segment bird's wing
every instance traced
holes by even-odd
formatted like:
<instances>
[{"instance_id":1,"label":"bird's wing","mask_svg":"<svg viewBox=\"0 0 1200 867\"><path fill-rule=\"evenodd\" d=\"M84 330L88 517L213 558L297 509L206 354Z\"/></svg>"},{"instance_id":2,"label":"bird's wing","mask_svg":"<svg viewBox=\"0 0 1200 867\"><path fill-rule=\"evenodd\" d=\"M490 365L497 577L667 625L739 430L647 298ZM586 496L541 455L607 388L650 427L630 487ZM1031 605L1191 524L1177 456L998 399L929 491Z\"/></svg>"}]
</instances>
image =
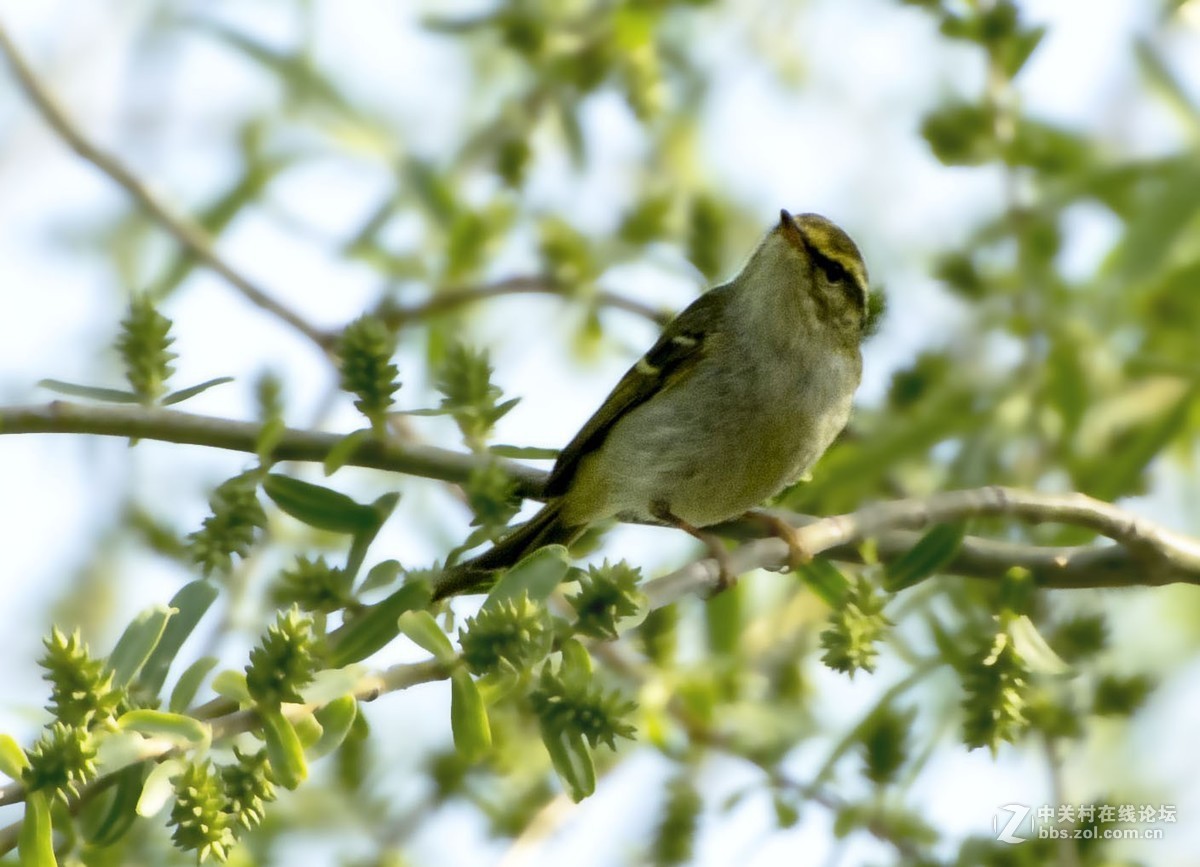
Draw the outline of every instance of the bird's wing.
<instances>
[{"instance_id":1,"label":"bird's wing","mask_svg":"<svg viewBox=\"0 0 1200 867\"><path fill-rule=\"evenodd\" d=\"M680 381L712 348L714 343L722 339L724 313L731 288L727 285L715 288L702 295L667 325L657 342L622 378L605 401L560 454L548 480L545 492L550 497L560 496L568 490L582 459L599 448L618 420L631 410Z\"/></svg>"}]
</instances>

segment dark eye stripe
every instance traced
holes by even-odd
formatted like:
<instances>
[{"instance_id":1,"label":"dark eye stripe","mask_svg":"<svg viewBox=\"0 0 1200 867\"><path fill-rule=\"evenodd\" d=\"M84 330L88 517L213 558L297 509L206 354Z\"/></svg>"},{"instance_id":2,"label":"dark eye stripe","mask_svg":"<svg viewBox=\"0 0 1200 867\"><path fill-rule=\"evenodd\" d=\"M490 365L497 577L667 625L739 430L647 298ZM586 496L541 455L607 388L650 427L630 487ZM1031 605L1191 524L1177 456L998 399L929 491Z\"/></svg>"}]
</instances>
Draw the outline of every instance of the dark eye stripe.
<instances>
[{"instance_id":1,"label":"dark eye stripe","mask_svg":"<svg viewBox=\"0 0 1200 867\"><path fill-rule=\"evenodd\" d=\"M828 280L832 283L839 284L850 299L862 309L866 310L867 302L865 289L859 282L856 275L852 274L844 265L819 251L811 243L806 245L815 263L825 274Z\"/></svg>"}]
</instances>

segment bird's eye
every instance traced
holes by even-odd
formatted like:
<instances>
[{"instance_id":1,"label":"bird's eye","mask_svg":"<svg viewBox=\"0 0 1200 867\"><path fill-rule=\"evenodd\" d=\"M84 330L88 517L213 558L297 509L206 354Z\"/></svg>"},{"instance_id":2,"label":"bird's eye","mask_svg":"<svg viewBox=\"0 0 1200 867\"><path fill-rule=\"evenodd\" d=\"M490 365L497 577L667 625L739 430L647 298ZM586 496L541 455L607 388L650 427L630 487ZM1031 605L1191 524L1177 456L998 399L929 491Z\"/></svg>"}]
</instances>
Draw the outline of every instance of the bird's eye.
<instances>
[{"instance_id":1,"label":"bird's eye","mask_svg":"<svg viewBox=\"0 0 1200 867\"><path fill-rule=\"evenodd\" d=\"M846 278L847 274L846 269L839 263L835 261L827 259L821 259L818 263L830 283L840 283Z\"/></svg>"}]
</instances>

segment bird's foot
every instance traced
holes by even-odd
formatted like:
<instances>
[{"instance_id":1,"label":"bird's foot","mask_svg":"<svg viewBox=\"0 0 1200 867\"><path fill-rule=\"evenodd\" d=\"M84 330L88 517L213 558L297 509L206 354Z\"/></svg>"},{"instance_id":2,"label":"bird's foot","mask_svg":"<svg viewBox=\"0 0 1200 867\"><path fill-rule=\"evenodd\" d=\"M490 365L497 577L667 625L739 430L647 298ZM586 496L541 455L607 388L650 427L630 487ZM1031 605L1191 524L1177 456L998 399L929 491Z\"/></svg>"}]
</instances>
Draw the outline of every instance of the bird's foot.
<instances>
[{"instance_id":1,"label":"bird's foot","mask_svg":"<svg viewBox=\"0 0 1200 867\"><path fill-rule=\"evenodd\" d=\"M783 519L767 512L753 510L747 512L745 517L765 526L770 533L784 542L788 548L787 568L789 572L793 572L813 561L813 554L804 544L797 528Z\"/></svg>"},{"instance_id":2,"label":"bird's foot","mask_svg":"<svg viewBox=\"0 0 1200 867\"><path fill-rule=\"evenodd\" d=\"M719 538L713 534L706 532L673 514L667 506L656 505L651 508L651 515L658 520L682 530L702 542L718 567L718 578L711 595L716 595L729 589L736 585L738 576L734 570L729 552Z\"/></svg>"}]
</instances>

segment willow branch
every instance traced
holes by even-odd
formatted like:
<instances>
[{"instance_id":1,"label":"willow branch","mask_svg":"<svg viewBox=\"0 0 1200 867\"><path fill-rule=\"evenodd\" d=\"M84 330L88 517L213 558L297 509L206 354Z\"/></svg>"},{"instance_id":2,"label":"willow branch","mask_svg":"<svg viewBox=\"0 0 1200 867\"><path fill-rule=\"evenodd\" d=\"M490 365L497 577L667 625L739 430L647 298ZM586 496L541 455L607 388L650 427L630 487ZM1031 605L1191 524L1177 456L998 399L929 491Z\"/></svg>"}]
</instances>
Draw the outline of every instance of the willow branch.
<instances>
[{"instance_id":1,"label":"willow branch","mask_svg":"<svg viewBox=\"0 0 1200 867\"><path fill-rule=\"evenodd\" d=\"M841 561L863 562L857 547L864 539L874 538L880 559L888 563L910 550L919 538L917 531L930 525L984 516L1003 516L1033 524L1060 523L1091 529L1117 544L1044 547L967 536L952 560L942 570L944 574L994 579L1015 567L1027 570L1040 587L1071 589L1160 585L1179 582L1200 584L1200 540L1176 533L1104 502L1078 494L1051 494L992 487L876 504L849 514L822 519L789 513L776 513L800 529L801 541L810 552ZM35 433L81 433L191 444L255 453L261 425L167 410L124 406L94 406L57 401L44 405L0 409L0 434ZM433 447L372 438L364 442L347 462L352 465L385 470L462 484L480 464L480 457ZM651 596L665 605L685 594L710 592L717 586L718 570L715 561L701 560L647 584ZM343 435L287 428L271 455L279 460L323 461ZM755 539L730 553L731 565L738 574L758 568L778 569L786 565L787 548L779 539ZM511 475L521 496L540 498L547 473L518 463L494 458ZM714 528L719 534L743 538L758 527L752 523L735 523Z\"/></svg>"},{"instance_id":2,"label":"willow branch","mask_svg":"<svg viewBox=\"0 0 1200 867\"><path fill-rule=\"evenodd\" d=\"M564 287L548 276L515 276L480 286L442 289L425 301L405 306L384 301L374 314L393 330L401 328L437 315L497 297L526 294L543 294L568 297ZM596 304L626 311L662 326L673 317L671 313L616 293L605 290L596 293L592 298Z\"/></svg>"},{"instance_id":3,"label":"willow branch","mask_svg":"<svg viewBox=\"0 0 1200 867\"><path fill-rule=\"evenodd\" d=\"M47 405L0 408L0 435L26 433L67 433L112 436L206 446L255 454L262 425L169 410L118 405L87 405L55 400ZM480 457L425 445L399 443L392 439L365 439L348 462L352 465L385 470L462 484L481 463ZM323 461L344 435L288 428L270 454L277 460ZM514 480L522 496L532 496L540 492L545 474L533 468L496 458Z\"/></svg>"},{"instance_id":4,"label":"willow branch","mask_svg":"<svg viewBox=\"0 0 1200 867\"><path fill-rule=\"evenodd\" d=\"M954 559L941 570L945 574L996 579L1014 567L1027 569L1038 587L1072 589L1107 587L1156 586L1172 583L1200 584L1200 540L1175 532L1102 501L1077 493L1051 494L994 486L869 505L855 512L819 519L792 515L799 543L810 553L837 559L862 559L852 548L870 537L878 540L880 559L886 562L911 548L919 536L911 531L977 517L1002 516L1032 524L1064 524L1089 529L1116 542L1108 546L1040 547L967 537ZM702 559L644 585L652 609L687 595L711 593L720 586L719 566L713 559ZM758 568L778 570L787 566L789 550L781 539L772 538L745 543L730 554L730 566L736 575Z\"/></svg>"},{"instance_id":5,"label":"willow branch","mask_svg":"<svg viewBox=\"0 0 1200 867\"><path fill-rule=\"evenodd\" d=\"M282 320L326 351L332 344L334 336L315 327L294 311L272 298L268 292L225 261L215 250L212 240L204 229L184 216L175 212L157 196L116 156L102 149L88 138L69 117L37 77L0 23L0 53L4 54L20 88L45 121L70 148L121 187L144 212L199 261L221 277L253 304Z\"/></svg>"}]
</instances>

